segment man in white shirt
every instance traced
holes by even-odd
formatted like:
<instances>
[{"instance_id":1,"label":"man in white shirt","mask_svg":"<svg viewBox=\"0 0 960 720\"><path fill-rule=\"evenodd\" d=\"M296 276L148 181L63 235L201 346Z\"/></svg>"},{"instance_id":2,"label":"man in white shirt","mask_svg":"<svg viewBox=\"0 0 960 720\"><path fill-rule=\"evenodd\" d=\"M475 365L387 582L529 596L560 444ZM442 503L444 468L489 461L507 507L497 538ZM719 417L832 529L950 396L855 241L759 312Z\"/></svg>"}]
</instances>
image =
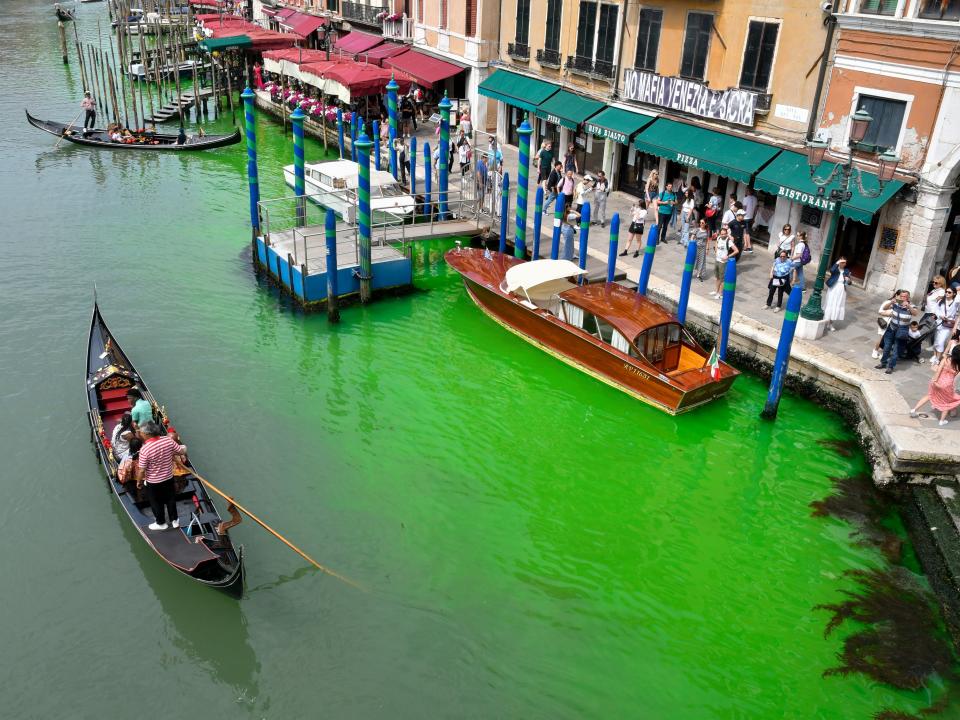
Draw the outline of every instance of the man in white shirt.
<instances>
[{"instance_id":1,"label":"man in white shirt","mask_svg":"<svg viewBox=\"0 0 960 720\"><path fill-rule=\"evenodd\" d=\"M737 201L735 193L728 196L728 205L721 219L721 225L729 224L731 222L735 219L735 212L739 204Z\"/></svg>"},{"instance_id":2,"label":"man in white shirt","mask_svg":"<svg viewBox=\"0 0 960 720\"><path fill-rule=\"evenodd\" d=\"M744 213L745 230L744 239L744 251L748 253L753 253L751 238L754 220L758 205L758 200L752 188L746 188L746 194L742 202Z\"/></svg>"}]
</instances>

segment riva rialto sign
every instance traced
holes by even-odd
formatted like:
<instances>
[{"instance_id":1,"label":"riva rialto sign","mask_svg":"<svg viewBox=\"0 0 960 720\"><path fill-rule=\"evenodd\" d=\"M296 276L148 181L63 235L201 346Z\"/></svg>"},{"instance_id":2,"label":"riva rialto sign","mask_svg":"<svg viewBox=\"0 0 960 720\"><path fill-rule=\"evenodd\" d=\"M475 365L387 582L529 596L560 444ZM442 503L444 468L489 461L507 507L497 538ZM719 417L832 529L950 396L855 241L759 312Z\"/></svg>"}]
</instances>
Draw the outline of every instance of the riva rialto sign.
<instances>
[{"instance_id":1,"label":"riva rialto sign","mask_svg":"<svg viewBox=\"0 0 960 720\"><path fill-rule=\"evenodd\" d=\"M623 77L623 98L708 118L753 127L757 96L754 92L737 89L715 91L698 82L629 69L625 69Z\"/></svg>"}]
</instances>

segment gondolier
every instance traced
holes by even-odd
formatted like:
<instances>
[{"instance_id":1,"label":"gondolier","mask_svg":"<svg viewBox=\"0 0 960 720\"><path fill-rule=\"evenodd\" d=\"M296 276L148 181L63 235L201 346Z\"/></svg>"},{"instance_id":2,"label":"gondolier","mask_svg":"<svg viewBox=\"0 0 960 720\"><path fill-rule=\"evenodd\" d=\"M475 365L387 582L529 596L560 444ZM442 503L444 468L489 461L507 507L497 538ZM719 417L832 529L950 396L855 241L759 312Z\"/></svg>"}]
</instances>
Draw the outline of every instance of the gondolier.
<instances>
[{"instance_id":1,"label":"gondolier","mask_svg":"<svg viewBox=\"0 0 960 720\"><path fill-rule=\"evenodd\" d=\"M86 91L81 102L81 108L85 111L84 128L84 133L86 134L88 130L94 129L96 120L96 108L95 103L90 92Z\"/></svg>"},{"instance_id":2,"label":"gondolier","mask_svg":"<svg viewBox=\"0 0 960 720\"><path fill-rule=\"evenodd\" d=\"M186 446L178 444L170 436L165 434L155 422L149 422L139 429L145 440L139 455L137 477L137 489L141 489L146 484L148 497L156 520L147 526L151 530L164 530L168 528L166 515L173 528L179 527L174 484L174 456L186 456Z\"/></svg>"}]
</instances>

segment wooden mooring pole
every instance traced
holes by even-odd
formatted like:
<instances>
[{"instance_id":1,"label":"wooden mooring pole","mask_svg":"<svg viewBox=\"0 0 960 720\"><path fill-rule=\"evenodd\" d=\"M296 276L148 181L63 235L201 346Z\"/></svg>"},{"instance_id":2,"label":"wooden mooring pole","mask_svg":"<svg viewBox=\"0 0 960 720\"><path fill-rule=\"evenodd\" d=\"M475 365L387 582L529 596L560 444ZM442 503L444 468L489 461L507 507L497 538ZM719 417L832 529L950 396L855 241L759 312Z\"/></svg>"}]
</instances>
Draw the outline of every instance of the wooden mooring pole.
<instances>
[{"instance_id":1,"label":"wooden mooring pole","mask_svg":"<svg viewBox=\"0 0 960 720\"><path fill-rule=\"evenodd\" d=\"M67 48L65 24L61 21L58 21L58 28L60 43L62 59L63 64L68 64L69 60Z\"/></svg>"}]
</instances>

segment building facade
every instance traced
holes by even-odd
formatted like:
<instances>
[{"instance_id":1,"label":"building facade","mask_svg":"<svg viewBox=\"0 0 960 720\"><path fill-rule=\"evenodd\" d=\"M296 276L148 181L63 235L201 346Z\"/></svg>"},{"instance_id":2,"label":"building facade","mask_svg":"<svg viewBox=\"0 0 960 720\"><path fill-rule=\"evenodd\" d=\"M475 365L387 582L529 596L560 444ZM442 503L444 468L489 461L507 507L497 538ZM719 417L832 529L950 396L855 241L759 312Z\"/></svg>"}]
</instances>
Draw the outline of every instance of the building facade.
<instances>
[{"instance_id":1,"label":"building facade","mask_svg":"<svg viewBox=\"0 0 960 720\"><path fill-rule=\"evenodd\" d=\"M869 285L887 291L905 287L915 294L924 292L931 276L957 264L960 247L957 182L960 175L960 125L955 119L960 108L960 0L845 0L838 10L837 29L828 84L818 122L820 136L828 139L837 156L845 150L851 113L862 107L874 118L864 142L869 150L889 148L901 157L900 170L908 182L867 225L845 223L841 229L838 251L855 257Z\"/></svg>"}]
</instances>

